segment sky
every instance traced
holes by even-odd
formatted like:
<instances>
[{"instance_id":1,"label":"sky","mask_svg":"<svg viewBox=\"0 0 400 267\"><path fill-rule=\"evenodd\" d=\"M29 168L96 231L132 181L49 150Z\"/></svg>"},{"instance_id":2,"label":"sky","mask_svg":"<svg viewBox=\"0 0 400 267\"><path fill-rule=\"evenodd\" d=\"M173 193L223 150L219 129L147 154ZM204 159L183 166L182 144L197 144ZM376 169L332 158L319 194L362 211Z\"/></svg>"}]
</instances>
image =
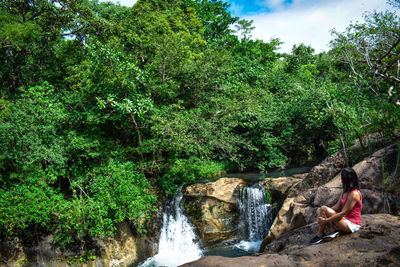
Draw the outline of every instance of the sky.
<instances>
[{"instance_id":1,"label":"sky","mask_svg":"<svg viewBox=\"0 0 400 267\"><path fill-rule=\"evenodd\" d=\"M375 10L384 10L389 8L385 0L257 0L253 1L237 0L229 0L231 11L233 15L253 21L255 28L252 33L253 39L261 39L267 42L272 38L278 38L285 43L281 45L280 52L290 52L295 44L303 43L311 46L318 52L316 53L329 50L329 43L332 38L330 31L334 29L342 33L351 22L363 22L363 13Z\"/></svg>"},{"instance_id":2,"label":"sky","mask_svg":"<svg viewBox=\"0 0 400 267\"><path fill-rule=\"evenodd\" d=\"M254 0L250 1L242 0L225 0L231 5L229 9L233 15L248 20L253 20L253 25L255 28L252 33L252 39L260 39L268 42L273 38L279 38L283 43L278 51L281 52L291 52L293 45L303 43L311 46L315 49L317 53L329 50L329 41L333 39L330 32L333 28L342 33L351 22L363 21L363 13L375 10L384 10L389 8L385 0ZM133 0L111 0L127 6L131 6L137 1Z\"/></svg>"}]
</instances>

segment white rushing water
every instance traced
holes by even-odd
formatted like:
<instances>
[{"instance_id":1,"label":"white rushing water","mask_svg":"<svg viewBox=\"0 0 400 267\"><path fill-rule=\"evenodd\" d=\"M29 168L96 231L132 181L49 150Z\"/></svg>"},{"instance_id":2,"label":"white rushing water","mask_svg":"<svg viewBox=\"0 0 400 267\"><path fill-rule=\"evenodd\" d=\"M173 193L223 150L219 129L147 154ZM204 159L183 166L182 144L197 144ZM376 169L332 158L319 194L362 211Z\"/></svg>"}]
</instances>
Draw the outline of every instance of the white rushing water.
<instances>
[{"instance_id":1,"label":"white rushing water","mask_svg":"<svg viewBox=\"0 0 400 267\"><path fill-rule=\"evenodd\" d=\"M202 255L202 251L196 242L196 236L194 231L186 216L183 213L180 204L182 197L180 189L178 194L166 209L163 215L163 224L160 237L158 253L141 264L140 267L150 267L165 266L172 267L176 266L199 259Z\"/></svg>"},{"instance_id":2,"label":"white rushing water","mask_svg":"<svg viewBox=\"0 0 400 267\"><path fill-rule=\"evenodd\" d=\"M267 203L265 190L258 183L250 187L243 188L240 195L240 210L242 219L246 229L245 229L248 239L242 241L234 246L237 248L250 252L257 252L262 241L267 234L272 223L272 218L271 205Z\"/></svg>"}]
</instances>

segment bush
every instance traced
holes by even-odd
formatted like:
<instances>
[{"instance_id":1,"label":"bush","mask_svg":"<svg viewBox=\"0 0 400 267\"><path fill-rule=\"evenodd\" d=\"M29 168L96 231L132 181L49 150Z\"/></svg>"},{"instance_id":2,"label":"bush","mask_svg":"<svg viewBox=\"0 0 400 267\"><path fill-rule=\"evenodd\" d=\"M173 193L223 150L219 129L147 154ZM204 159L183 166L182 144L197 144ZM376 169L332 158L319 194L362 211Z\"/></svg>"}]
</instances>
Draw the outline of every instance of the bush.
<instances>
[{"instance_id":1,"label":"bush","mask_svg":"<svg viewBox=\"0 0 400 267\"><path fill-rule=\"evenodd\" d=\"M169 194L174 194L180 185L185 184L192 183L197 180L210 179L216 178L222 174L225 168L224 164L219 162L215 162L210 160L204 160L192 157L188 159L175 159L169 164L169 168L167 172L161 179L161 184L163 189Z\"/></svg>"},{"instance_id":2,"label":"bush","mask_svg":"<svg viewBox=\"0 0 400 267\"><path fill-rule=\"evenodd\" d=\"M62 199L57 193L57 192L45 184L45 172L31 172L23 175L21 174L18 180L22 180L22 176L24 177L25 183L17 184L10 188L0 190L0 226L1 232L8 236L19 236L24 238L34 234L32 229L36 229L38 227L43 230L50 230L52 218L54 218L56 203ZM33 226L36 228L29 228Z\"/></svg>"}]
</instances>

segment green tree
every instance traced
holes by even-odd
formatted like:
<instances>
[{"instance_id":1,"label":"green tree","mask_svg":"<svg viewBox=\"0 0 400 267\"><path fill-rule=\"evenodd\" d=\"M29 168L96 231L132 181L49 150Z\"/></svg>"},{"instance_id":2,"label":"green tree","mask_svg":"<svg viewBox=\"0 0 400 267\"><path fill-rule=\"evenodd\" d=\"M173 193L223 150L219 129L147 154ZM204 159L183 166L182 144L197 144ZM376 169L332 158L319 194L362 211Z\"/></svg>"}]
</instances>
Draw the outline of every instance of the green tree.
<instances>
[{"instance_id":1,"label":"green tree","mask_svg":"<svg viewBox=\"0 0 400 267\"><path fill-rule=\"evenodd\" d=\"M365 23L351 24L344 33L333 32L335 38L331 44L336 54L340 59L348 64L355 79L362 79L366 86L375 94L379 97L387 97L391 103L395 103L400 99L399 90L400 77L399 74L400 33L399 18L395 12L391 11L386 11L382 12L375 12L365 16Z\"/></svg>"},{"instance_id":2,"label":"green tree","mask_svg":"<svg viewBox=\"0 0 400 267\"><path fill-rule=\"evenodd\" d=\"M204 38L212 44L218 44L223 42L230 38L230 36L234 31L229 27L240 19L232 16L228 9L230 5L226 2L218 0L183 0L182 3L184 7L190 7L194 8L198 17L201 21L203 25L204 29Z\"/></svg>"}]
</instances>

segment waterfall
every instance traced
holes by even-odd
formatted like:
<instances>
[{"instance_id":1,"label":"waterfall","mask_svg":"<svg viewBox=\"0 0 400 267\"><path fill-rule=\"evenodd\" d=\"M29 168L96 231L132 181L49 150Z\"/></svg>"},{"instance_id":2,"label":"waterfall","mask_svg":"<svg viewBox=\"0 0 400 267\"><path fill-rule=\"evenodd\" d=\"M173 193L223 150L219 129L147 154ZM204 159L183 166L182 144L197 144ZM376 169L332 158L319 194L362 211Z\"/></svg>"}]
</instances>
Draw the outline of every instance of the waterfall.
<instances>
[{"instance_id":1,"label":"waterfall","mask_svg":"<svg viewBox=\"0 0 400 267\"><path fill-rule=\"evenodd\" d=\"M180 189L172 202L167 205L163 215L163 224L160 237L158 253L141 264L140 267L150 267L165 266L172 267L176 266L199 259L202 255L202 251L196 242L196 235L190 223L180 207L182 196L181 190Z\"/></svg>"},{"instance_id":2,"label":"waterfall","mask_svg":"<svg viewBox=\"0 0 400 267\"><path fill-rule=\"evenodd\" d=\"M234 245L238 248L248 251L257 251L263 239L268 233L270 227L272 223L272 218L271 205L267 203L266 199L265 190L258 183L250 187L242 188L240 192L239 205L242 221L244 228L245 235L247 236L247 240L244 240L238 244Z\"/></svg>"}]
</instances>

